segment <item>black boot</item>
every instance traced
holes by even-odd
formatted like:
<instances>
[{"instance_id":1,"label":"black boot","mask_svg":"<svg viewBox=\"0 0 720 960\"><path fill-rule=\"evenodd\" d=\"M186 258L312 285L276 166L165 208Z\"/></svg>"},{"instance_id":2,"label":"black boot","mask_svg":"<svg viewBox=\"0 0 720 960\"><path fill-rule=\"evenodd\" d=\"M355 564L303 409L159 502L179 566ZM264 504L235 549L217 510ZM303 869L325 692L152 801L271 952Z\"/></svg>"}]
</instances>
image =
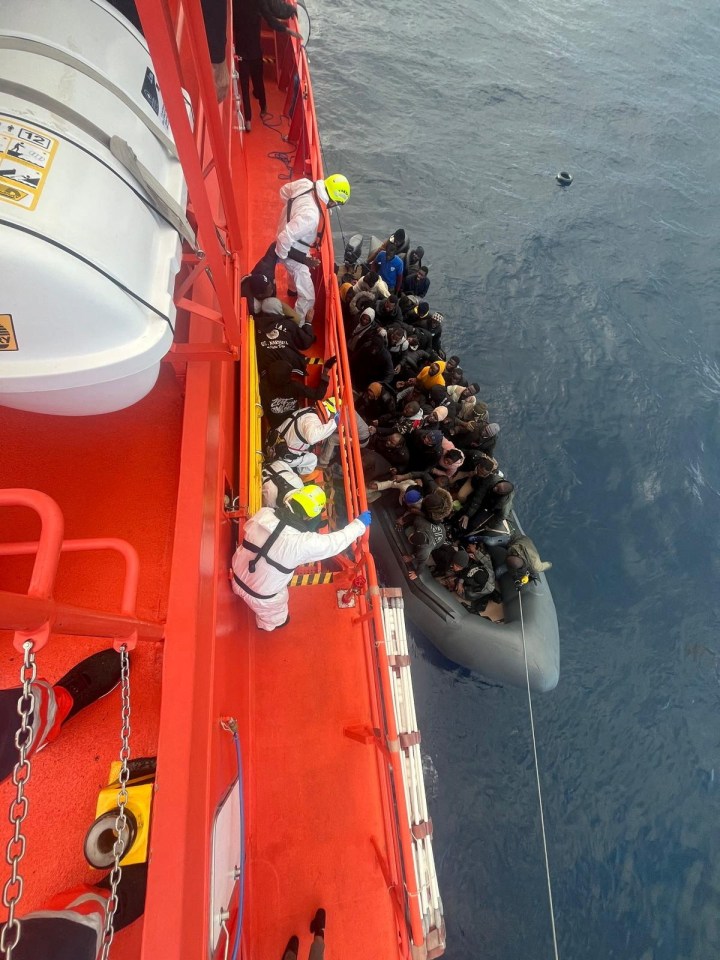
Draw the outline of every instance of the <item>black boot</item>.
<instances>
[{"instance_id":1,"label":"black boot","mask_svg":"<svg viewBox=\"0 0 720 960\"><path fill-rule=\"evenodd\" d=\"M123 866L117 893L118 905L114 919L114 928L117 932L132 923L144 913L147 882L148 863L141 863ZM109 875L96 884L99 888L111 890Z\"/></svg>"},{"instance_id":2,"label":"black boot","mask_svg":"<svg viewBox=\"0 0 720 960\"><path fill-rule=\"evenodd\" d=\"M297 958L299 947L299 940L297 936L293 935L288 942L285 949L282 960L297 960Z\"/></svg>"},{"instance_id":3,"label":"black boot","mask_svg":"<svg viewBox=\"0 0 720 960\"><path fill-rule=\"evenodd\" d=\"M55 685L67 691L73 699L73 705L65 720L69 720L81 710L110 693L119 684L121 677L121 655L112 649L106 649L87 658L79 663L64 675Z\"/></svg>"},{"instance_id":4,"label":"black boot","mask_svg":"<svg viewBox=\"0 0 720 960\"><path fill-rule=\"evenodd\" d=\"M320 907L316 912L314 917L310 925L310 932L320 937L324 938L324 934L326 919L326 910Z\"/></svg>"}]
</instances>

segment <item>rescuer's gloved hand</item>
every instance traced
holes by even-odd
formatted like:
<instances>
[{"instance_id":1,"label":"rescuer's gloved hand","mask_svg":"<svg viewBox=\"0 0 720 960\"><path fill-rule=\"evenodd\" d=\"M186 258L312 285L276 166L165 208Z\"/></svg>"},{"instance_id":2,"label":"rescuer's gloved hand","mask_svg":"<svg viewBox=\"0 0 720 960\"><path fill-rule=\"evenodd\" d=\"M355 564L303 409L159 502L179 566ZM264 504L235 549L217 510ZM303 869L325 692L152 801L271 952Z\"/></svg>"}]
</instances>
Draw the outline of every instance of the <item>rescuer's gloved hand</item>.
<instances>
[{"instance_id":1,"label":"rescuer's gloved hand","mask_svg":"<svg viewBox=\"0 0 720 960\"><path fill-rule=\"evenodd\" d=\"M330 356L324 363L323 367L325 370L329 370L336 365L337 361L337 356Z\"/></svg>"},{"instance_id":2,"label":"rescuer's gloved hand","mask_svg":"<svg viewBox=\"0 0 720 960\"><path fill-rule=\"evenodd\" d=\"M365 510L360 514L358 518L366 527L370 526L372 518L371 512L369 510Z\"/></svg>"},{"instance_id":3,"label":"rescuer's gloved hand","mask_svg":"<svg viewBox=\"0 0 720 960\"><path fill-rule=\"evenodd\" d=\"M341 415L339 411L335 413L334 418L335 423L338 424L340 420Z\"/></svg>"}]
</instances>

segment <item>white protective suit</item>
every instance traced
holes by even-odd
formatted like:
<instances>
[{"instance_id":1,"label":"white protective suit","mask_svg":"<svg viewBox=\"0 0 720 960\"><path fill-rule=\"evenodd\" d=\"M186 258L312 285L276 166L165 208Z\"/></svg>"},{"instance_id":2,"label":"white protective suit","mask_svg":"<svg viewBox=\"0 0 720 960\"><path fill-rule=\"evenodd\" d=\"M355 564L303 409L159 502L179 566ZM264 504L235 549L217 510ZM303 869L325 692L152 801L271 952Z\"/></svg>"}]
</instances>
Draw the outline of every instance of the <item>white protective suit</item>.
<instances>
[{"instance_id":1,"label":"white protective suit","mask_svg":"<svg viewBox=\"0 0 720 960\"><path fill-rule=\"evenodd\" d=\"M275 508L278 500L278 489L286 495L291 490L303 489L303 480L288 463L282 460L275 460L264 466L262 472L262 504L266 507Z\"/></svg>"},{"instance_id":2,"label":"white protective suit","mask_svg":"<svg viewBox=\"0 0 720 960\"><path fill-rule=\"evenodd\" d=\"M277 428L277 432L284 440L287 445L288 453L283 459L297 472L301 474L311 473L317 465L317 459L314 453L309 452L309 448L323 441L337 430L337 425L333 417L325 423L312 407L297 411Z\"/></svg>"},{"instance_id":3,"label":"white protective suit","mask_svg":"<svg viewBox=\"0 0 720 960\"><path fill-rule=\"evenodd\" d=\"M280 191L280 196L285 204L279 223L275 252L288 273L290 285L297 291L298 297L295 308L302 322L315 303L315 291L310 271L307 265L288 258L289 250L294 249L305 255L310 255L310 249L316 240L321 220L321 215L330 200L323 180L315 180L313 192L313 182L307 177L284 184ZM288 218L288 204L290 200L290 215Z\"/></svg>"},{"instance_id":4,"label":"white protective suit","mask_svg":"<svg viewBox=\"0 0 720 960\"><path fill-rule=\"evenodd\" d=\"M283 625L288 617L288 585L296 567L301 564L320 561L338 555L366 531L366 525L359 519L355 519L342 529L328 534L306 532L286 524L270 548L268 556L257 559L257 553L246 544L261 548L281 521L274 510L263 506L245 525L242 543L235 552L232 562L233 579L232 584L233 591L240 596L255 614L258 629L271 631ZM250 564L256 560L255 570L251 573Z\"/></svg>"}]
</instances>

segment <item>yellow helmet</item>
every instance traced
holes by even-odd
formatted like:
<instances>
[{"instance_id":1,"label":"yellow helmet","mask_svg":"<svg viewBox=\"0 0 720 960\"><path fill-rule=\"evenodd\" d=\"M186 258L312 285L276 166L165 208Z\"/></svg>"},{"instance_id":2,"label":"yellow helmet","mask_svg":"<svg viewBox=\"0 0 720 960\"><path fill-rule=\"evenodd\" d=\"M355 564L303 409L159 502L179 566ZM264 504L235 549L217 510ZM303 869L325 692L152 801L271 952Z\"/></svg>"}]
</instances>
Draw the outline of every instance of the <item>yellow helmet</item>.
<instances>
[{"instance_id":1,"label":"yellow helmet","mask_svg":"<svg viewBox=\"0 0 720 960\"><path fill-rule=\"evenodd\" d=\"M343 174L332 174L325 179L325 184L328 194L330 200L342 205L349 199L351 191L350 185L348 180Z\"/></svg>"},{"instance_id":2,"label":"yellow helmet","mask_svg":"<svg viewBox=\"0 0 720 960\"><path fill-rule=\"evenodd\" d=\"M314 484L308 484L300 489L292 491L285 498L285 505L289 507L295 515L303 519L314 519L320 515L326 504L326 495L322 488Z\"/></svg>"},{"instance_id":3,"label":"yellow helmet","mask_svg":"<svg viewBox=\"0 0 720 960\"><path fill-rule=\"evenodd\" d=\"M318 415L323 422L327 422L336 415L340 408L341 402L334 397L329 397L316 403L316 408Z\"/></svg>"}]
</instances>

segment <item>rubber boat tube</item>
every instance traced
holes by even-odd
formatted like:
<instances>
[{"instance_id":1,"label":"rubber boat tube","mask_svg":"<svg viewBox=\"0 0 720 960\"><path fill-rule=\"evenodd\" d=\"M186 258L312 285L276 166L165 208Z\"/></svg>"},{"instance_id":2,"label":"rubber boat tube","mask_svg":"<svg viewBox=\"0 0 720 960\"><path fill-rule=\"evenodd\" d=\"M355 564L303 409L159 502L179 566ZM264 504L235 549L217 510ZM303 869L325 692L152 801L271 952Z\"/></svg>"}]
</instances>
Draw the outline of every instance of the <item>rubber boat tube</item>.
<instances>
[{"instance_id":1,"label":"rubber boat tube","mask_svg":"<svg viewBox=\"0 0 720 960\"><path fill-rule=\"evenodd\" d=\"M501 576L499 588L502 592L505 623L496 623L484 617L469 613L456 597L437 582L427 570L420 571L416 580L410 580L402 556L412 551L403 533L396 526L397 512L395 499L386 495L371 504L373 520L370 530L371 550L387 582L402 587L405 609L408 618L447 658L494 681L525 688L526 678L518 593L510 575ZM559 631L554 603L545 575L540 574L538 583L531 583L522 589L522 608L530 687L534 692L546 692L555 688L559 679ZM513 514L518 531L520 526Z\"/></svg>"}]
</instances>

